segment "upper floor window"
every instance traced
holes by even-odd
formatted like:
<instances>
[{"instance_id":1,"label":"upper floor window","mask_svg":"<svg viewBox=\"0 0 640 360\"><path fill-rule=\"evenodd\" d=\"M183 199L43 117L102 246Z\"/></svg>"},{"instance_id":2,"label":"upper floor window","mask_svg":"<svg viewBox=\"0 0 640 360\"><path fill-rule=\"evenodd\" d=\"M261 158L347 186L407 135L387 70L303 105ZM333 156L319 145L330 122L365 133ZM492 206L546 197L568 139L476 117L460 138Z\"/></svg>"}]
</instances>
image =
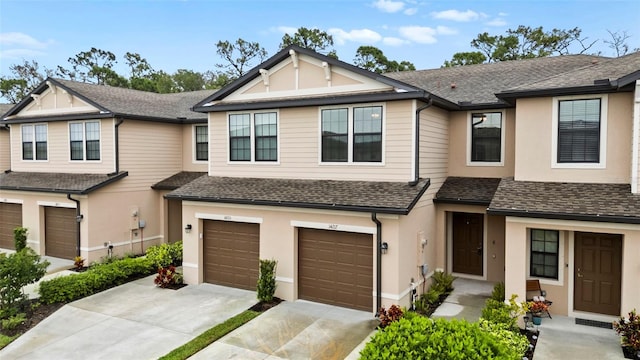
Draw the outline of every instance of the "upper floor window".
<instances>
[{"instance_id":1,"label":"upper floor window","mask_svg":"<svg viewBox=\"0 0 640 360\"><path fill-rule=\"evenodd\" d=\"M559 268L559 231L555 230L531 229L530 232L530 276L554 279L558 279Z\"/></svg>"},{"instance_id":2,"label":"upper floor window","mask_svg":"<svg viewBox=\"0 0 640 360\"><path fill-rule=\"evenodd\" d=\"M558 108L558 125L557 158L557 163L598 163L600 160L600 127L601 99L597 98L595 99L563 100L559 101Z\"/></svg>"},{"instance_id":3,"label":"upper floor window","mask_svg":"<svg viewBox=\"0 0 640 360\"><path fill-rule=\"evenodd\" d=\"M382 162L382 106L368 106L364 107L325 109L321 110L321 162Z\"/></svg>"},{"instance_id":4,"label":"upper floor window","mask_svg":"<svg viewBox=\"0 0 640 360\"><path fill-rule=\"evenodd\" d=\"M229 161L237 161L274 162L278 161L277 112L268 112L262 113L229 114Z\"/></svg>"},{"instance_id":5,"label":"upper floor window","mask_svg":"<svg viewBox=\"0 0 640 360\"><path fill-rule=\"evenodd\" d=\"M503 133L502 112L494 112L490 113L473 113L471 116L471 162L482 162L497 163L502 162L502 135Z\"/></svg>"},{"instance_id":6,"label":"upper floor window","mask_svg":"<svg viewBox=\"0 0 640 360\"><path fill-rule=\"evenodd\" d=\"M74 161L91 160L100 160L100 121L91 121L89 122L75 122L69 124L70 152L70 159Z\"/></svg>"},{"instance_id":7,"label":"upper floor window","mask_svg":"<svg viewBox=\"0 0 640 360\"><path fill-rule=\"evenodd\" d=\"M208 161L208 126L204 125L198 125L194 127L195 135L195 161Z\"/></svg>"},{"instance_id":8,"label":"upper floor window","mask_svg":"<svg viewBox=\"0 0 640 360\"><path fill-rule=\"evenodd\" d=\"M36 125L21 125L22 145L22 160L47 160L47 124L38 124Z\"/></svg>"}]
</instances>

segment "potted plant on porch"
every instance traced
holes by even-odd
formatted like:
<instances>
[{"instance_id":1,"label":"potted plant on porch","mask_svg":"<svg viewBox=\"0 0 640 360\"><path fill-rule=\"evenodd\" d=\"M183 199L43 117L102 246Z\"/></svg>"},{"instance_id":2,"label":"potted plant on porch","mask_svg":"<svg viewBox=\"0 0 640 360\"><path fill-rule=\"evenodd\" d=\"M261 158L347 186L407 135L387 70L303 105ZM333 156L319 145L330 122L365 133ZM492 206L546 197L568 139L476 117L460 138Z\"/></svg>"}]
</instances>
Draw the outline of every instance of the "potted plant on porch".
<instances>
[{"instance_id":1,"label":"potted plant on porch","mask_svg":"<svg viewBox=\"0 0 640 360\"><path fill-rule=\"evenodd\" d=\"M546 313L548 309L548 305L543 301L530 301L528 304L528 310L531 314L534 325L540 325L542 316Z\"/></svg>"},{"instance_id":2,"label":"potted plant on porch","mask_svg":"<svg viewBox=\"0 0 640 360\"><path fill-rule=\"evenodd\" d=\"M640 316L637 314L635 309L634 309L628 313L628 318L622 317L617 321L613 321L613 328L621 337L621 344L623 352L625 358L630 359L640 359Z\"/></svg>"}]
</instances>

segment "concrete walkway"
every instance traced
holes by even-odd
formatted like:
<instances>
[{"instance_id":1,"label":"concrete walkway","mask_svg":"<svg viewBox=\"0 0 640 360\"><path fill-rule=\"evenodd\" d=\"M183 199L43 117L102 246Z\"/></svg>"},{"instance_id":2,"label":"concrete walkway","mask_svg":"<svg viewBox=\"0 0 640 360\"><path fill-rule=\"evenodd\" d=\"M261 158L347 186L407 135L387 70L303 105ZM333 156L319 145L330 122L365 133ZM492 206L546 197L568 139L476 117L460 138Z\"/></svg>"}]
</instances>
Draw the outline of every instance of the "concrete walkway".
<instances>
[{"instance_id":1,"label":"concrete walkway","mask_svg":"<svg viewBox=\"0 0 640 360\"><path fill-rule=\"evenodd\" d=\"M620 343L620 339L613 330L575 324L575 319L557 315L553 315L553 306L551 310L553 319L544 318L539 328L540 333L533 359L556 360L574 359L595 360L623 359ZM489 282L459 278L454 281L454 290L440 307L433 314L432 318L461 318L472 322L479 320L485 300L490 297L494 284Z\"/></svg>"}]
</instances>

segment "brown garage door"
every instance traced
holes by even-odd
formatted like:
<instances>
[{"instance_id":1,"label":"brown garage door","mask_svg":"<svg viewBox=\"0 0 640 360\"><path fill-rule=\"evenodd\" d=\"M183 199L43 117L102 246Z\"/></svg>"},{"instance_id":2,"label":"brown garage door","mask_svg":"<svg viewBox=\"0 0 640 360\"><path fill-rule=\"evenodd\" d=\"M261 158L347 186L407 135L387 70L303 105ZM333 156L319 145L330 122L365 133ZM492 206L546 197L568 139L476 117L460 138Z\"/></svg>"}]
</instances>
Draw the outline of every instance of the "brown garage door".
<instances>
[{"instance_id":1,"label":"brown garage door","mask_svg":"<svg viewBox=\"0 0 640 360\"><path fill-rule=\"evenodd\" d=\"M76 255L77 228L76 217L76 209L71 208L45 207L45 254L49 256L68 259L73 259Z\"/></svg>"},{"instance_id":2,"label":"brown garage door","mask_svg":"<svg viewBox=\"0 0 640 360\"><path fill-rule=\"evenodd\" d=\"M204 282L250 290L255 290L259 271L259 224L255 224L208 220L204 220L203 242Z\"/></svg>"},{"instance_id":3,"label":"brown garage door","mask_svg":"<svg viewBox=\"0 0 640 360\"><path fill-rule=\"evenodd\" d=\"M299 298L314 301L367 311L373 311L373 237L369 234L365 234L300 228L298 232L298 266Z\"/></svg>"},{"instance_id":4,"label":"brown garage door","mask_svg":"<svg viewBox=\"0 0 640 360\"><path fill-rule=\"evenodd\" d=\"M0 203L0 248L7 249L15 249L13 230L17 227L22 226L22 204L4 203Z\"/></svg>"}]
</instances>

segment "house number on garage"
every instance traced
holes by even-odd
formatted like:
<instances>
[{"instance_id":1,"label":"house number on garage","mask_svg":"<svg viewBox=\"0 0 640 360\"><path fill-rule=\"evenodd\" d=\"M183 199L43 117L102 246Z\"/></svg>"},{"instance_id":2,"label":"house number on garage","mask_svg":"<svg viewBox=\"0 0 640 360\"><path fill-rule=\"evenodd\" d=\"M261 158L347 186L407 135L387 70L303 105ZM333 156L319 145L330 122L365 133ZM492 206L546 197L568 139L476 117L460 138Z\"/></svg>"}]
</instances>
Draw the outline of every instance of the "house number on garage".
<instances>
[{"instance_id":1,"label":"house number on garage","mask_svg":"<svg viewBox=\"0 0 640 360\"><path fill-rule=\"evenodd\" d=\"M338 224L329 224L328 227L328 229L333 230L337 230L339 226Z\"/></svg>"}]
</instances>

